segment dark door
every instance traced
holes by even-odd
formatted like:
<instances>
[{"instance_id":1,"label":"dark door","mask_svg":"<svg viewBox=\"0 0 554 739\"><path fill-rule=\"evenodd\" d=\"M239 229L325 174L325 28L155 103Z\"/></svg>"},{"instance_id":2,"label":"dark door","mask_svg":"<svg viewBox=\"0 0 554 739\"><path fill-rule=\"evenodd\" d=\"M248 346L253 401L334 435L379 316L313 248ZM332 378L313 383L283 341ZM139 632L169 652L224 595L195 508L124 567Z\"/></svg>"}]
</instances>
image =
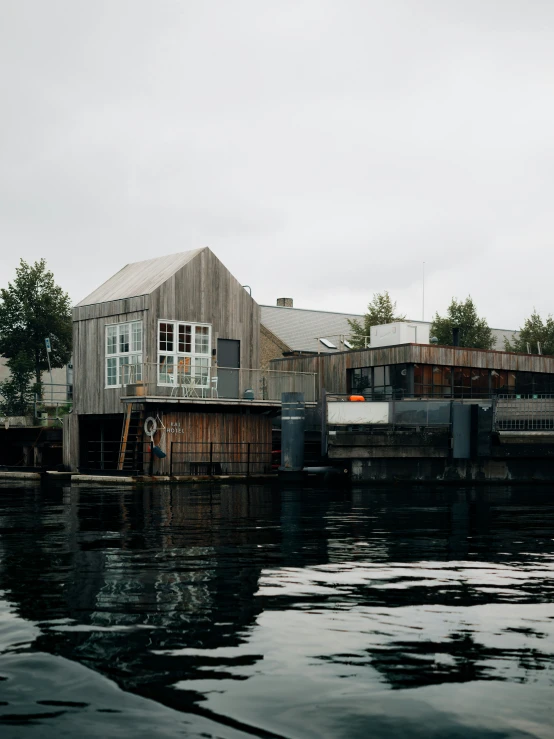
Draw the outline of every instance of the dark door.
<instances>
[{"instance_id":1,"label":"dark door","mask_svg":"<svg viewBox=\"0 0 554 739\"><path fill-rule=\"evenodd\" d=\"M217 389L219 397L228 398L239 398L240 373L239 371L240 365L240 340L218 339L217 346L217 353L218 375Z\"/></svg>"}]
</instances>

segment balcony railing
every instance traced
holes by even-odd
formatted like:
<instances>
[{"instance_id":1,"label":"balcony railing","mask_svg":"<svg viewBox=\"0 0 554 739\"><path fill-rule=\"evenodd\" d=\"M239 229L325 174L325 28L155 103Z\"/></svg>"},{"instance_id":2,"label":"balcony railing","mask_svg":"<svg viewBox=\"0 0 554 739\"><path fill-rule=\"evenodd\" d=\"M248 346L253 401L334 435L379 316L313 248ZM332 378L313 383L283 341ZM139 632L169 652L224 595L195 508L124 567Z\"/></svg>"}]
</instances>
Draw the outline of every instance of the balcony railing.
<instances>
[{"instance_id":1,"label":"balcony railing","mask_svg":"<svg viewBox=\"0 0 554 739\"><path fill-rule=\"evenodd\" d=\"M554 431L554 395L546 394L534 394L525 396L502 396L497 399L494 409L494 426L497 431Z\"/></svg>"},{"instance_id":2,"label":"balcony railing","mask_svg":"<svg viewBox=\"0 0 554 739\"><path fill-rule=\"evenodd\" d=\"M216 367L198 367L195 371L188 365L174 365L170 367L162 363L140 363L121 366L124 394L128 397L167 397L195 399L223 399L265 401L280 401L282 392L302 392L306 402L315 402L317 398L317 377L316 373L291 372L271 370Z\"/></svg>"}]
</instances>

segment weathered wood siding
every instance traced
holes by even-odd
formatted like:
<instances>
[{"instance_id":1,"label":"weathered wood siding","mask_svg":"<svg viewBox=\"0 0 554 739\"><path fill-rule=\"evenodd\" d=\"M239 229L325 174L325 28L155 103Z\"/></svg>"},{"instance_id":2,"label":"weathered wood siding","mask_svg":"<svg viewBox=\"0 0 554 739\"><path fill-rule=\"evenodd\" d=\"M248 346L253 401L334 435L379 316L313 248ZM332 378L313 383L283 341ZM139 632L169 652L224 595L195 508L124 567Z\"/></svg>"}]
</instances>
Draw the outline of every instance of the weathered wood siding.
<instances>
[{"instance_id":1,"label":"weathered wood siding","mask_svg":"<svg viewBox=\"0 0 554 739\"><path fill-rule=\"evenodd\" d=\"M74 321L73 326L74 407L73 412L77 414L110 414L123 412L123 407L120 399L123 393L123 388L105 388L105 327L110 324L116 324L130 321L141 320L145 321L148 311L115 314L108 317L90 318L86 320ZM145 355L143 351L143 360Z\"/></svg>"},{"instance_id":2,"label":"weathered wood siding","mask_svg":"<svg viewBox=\"0 0 554 739\"><path fill-rule=\"evenodd\" d=\"M270 362L270 369L285 371L312 372L318 373L318 387L332 393L347 393L347 370L356 368L410 363L439 365L554 374L554 356L532 355L515 353L429 345L405 344L399 346L360 350L333 354L308 355L277 359Z\"/></svg>"},{"instance_id":3,"label":"weathered wood siding","mask_svg":"<svg viewBox=\"0 0 554 739\"><path fill-rule=\"evenodd\" d=\"M172 276L151 294L146 337L150 361L156 361L157 322L161 319L208 323L212 325L212 349L217 349L217 338L240 340L240 363L243 368L259 368L260 314L259 306L216 256L208 249L204 249L192 260Z\"/></svg>"},{"instance_id":4,"label":"weathered wood siding","mask_svg":"<svg viewBox=\"0 0 554 739\"><path fill-rule=\"evenodd\" d=\"M109 414L122 412L122 388L105 388L105 329L107 325L139 320L143 321L143 361L155 363L157 359L157 326L160 319L208 323L212 325L212 349L217 349L217 338L238 339L241 343L241 366L245 368L259 367L260 313L259 306L213 253L206 247L149 295L136 297L77 307L73 311L74 375L74 412L78 414Z\"/></svg>"},{"instance_id":5,"label":"weathered wood siding","mask_svg":"<svg viewBox=\"0 0 554 739\"><path fill-rule=\"evenodd\" d=\"M270 450L272 438L272 421L269 416L261 414L218 412L171 411L163 413L163 409L158 413L166 429L159 429L154 438L155 443L164 446L168 457L154 460L154 474L170 474L171 443L176 442L173 448L177 453L190 449L191 444L208 444L212 442L216 444L265 444ZM256 449L262 448L252 446L252 460ZM146 442L150 439L145 435L143 440ZM195 447L196 451L201 452L200 447Z\"/></svg>"},{"instance_id":6,"label":"weathered wood siding","mask_svg":"<svg viewBox=\"0 0 554 739\"><path fill-rule=\"evenodd\" d=\"M63 429L62 440L62 461L65 469L71 471L76 472L78 468L79 450L78 416L73 412L64 416L62 422Z\"/></svg>"}]
</instances>

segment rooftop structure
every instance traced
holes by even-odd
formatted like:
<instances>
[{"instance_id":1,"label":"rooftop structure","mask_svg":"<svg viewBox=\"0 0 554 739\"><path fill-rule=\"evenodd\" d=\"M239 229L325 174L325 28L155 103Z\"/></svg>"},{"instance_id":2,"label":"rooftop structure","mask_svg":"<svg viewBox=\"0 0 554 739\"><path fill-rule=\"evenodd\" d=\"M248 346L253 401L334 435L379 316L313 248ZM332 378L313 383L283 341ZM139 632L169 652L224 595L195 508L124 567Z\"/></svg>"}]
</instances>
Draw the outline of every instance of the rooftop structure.
<instances>
[{"instance_id":1,"label":"rooftop structure","mask_svg":"<svg viewBox=\"0 0 554 739\"><path fill-rule=\"evenodd\" d=\"M363 323L364 315L307 309L294 308L292 298L278 298L276 306L261 305L261 349L263 365L267 367L268 361L292 354L330 354L352 349L351 338L352 330L348 321L356 320ZM391 334L390 345L412 341L416 343L429 343L431 322L408 320L404 323L413 327L412 336L406 338L404 330L399 330L396 338ZM505 338L511 341L518 336L518 331L506 329L492 329L496 350L503 351ZM378 346L386 345L385 337L381 335L378 339ZM375 342L368 336L368 345Z\"/></svg>"}]
</instances>

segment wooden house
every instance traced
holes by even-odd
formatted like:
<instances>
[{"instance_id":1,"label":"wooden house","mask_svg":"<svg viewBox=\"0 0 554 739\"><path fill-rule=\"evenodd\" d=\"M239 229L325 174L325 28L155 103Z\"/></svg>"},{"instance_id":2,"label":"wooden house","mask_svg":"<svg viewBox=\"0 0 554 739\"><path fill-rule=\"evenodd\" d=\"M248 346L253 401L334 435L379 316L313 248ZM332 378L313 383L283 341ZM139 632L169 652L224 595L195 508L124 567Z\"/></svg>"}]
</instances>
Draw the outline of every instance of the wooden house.
<instances>
[{"instance_id":1,"label":"wooden house","mask_svg":"<svg viewBox=\"0 0 554 739\"><path fill-rule=\"evenodd\" d=\"M260 307L208 247L127 265L74 307L74 407L66 422L64 438L64 464L71 470L129 470L162 474L183 474L244 471L267 471L271 437L271 417L279 412L281 391L301 389L304 382L315 393L315 378L259 370ZM150 441L166 456L150 454Z\"/></svg>"}]
</instances>

